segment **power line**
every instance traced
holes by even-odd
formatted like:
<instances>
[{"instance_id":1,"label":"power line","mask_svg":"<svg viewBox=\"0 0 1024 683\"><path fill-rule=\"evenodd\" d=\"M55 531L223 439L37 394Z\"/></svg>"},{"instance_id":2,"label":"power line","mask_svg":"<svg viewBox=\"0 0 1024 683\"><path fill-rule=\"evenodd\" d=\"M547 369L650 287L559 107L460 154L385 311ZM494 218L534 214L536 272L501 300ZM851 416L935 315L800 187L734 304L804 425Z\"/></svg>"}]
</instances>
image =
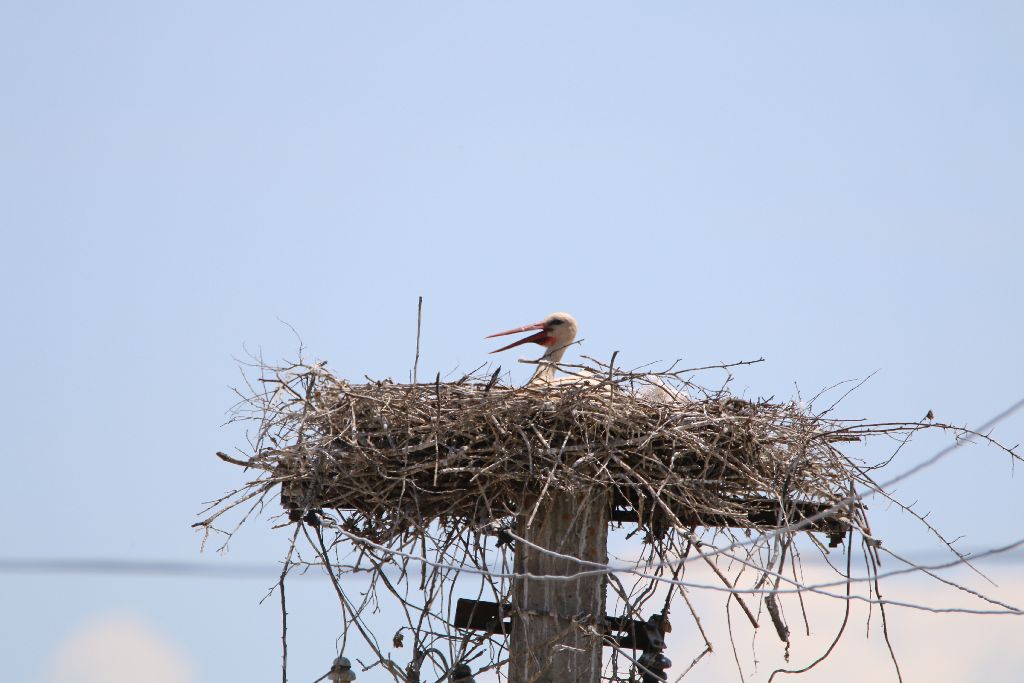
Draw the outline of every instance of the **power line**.
<instances>
[{"instance_id":1,"label":"power line","mask_svg":"<svg viewBox=\"0 0 1024 683\"><path fill-rule=\"evenodd\" d=\"M106 558L85 558L81 559L59 558L0 558L0 574L43 574L173 576L204 578L246 578L276 580L280 574L280 567L270 564L241 564L217 565L195 562L164 560L129 560ZM297 573L293 576L319 576L319 573Z\"/></svg>"},{"instance_id":2,"label":"power line","mask_svg":"<svg viewBox=\"0 0 1024 683\"><path fill-rule=\"evenodd\" d=\"M275 581L280 578L281 565L266 563L235 563L220 565L174 560L129 560L110 558L0 558L0 574L55 574L89 576L117 575L222 579L258 579ZM986 564L997 565L1024 565L1024 552L1011 552L987 557ZM928 551L920 553L909 553L905 556L917 563L926 564L933 560L948 559L949 554ZM289 580L297 578L325 578L320 565L309 567L318 571L289 571ZM969 559L974 553L962 551ZM815 559L807 557L805 563Z\"/></svg>"}]
</instances>

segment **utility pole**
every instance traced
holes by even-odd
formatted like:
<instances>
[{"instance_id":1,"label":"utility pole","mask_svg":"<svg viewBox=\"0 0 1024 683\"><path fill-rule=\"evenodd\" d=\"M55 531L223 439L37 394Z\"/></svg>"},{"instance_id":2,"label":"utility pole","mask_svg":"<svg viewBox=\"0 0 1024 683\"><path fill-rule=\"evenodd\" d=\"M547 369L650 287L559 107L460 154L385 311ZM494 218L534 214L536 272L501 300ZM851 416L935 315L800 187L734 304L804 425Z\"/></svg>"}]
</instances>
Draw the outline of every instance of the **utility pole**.
<instances>
[{"instance_id":1,"label":"utility pole","mask_svg":"<svg viewBox=\"0 0 1024 683\"><path fill-rule=\"evenodd\" d=\"M530 578L516 579L513 588L508 677L509 683L599 683L601 678L606 576L601 573L569 580ZM607 560L607 537L611 503L610 491L591 488L577 493L555 492L543 499L534 513L535 500L523 506L517 520L517 535L541 548L582 560L604 564ZM557 557L523 543L516 543L514 571L539 576L570 575L593 568L574 560Z\"/></svg>"}]
</instances>

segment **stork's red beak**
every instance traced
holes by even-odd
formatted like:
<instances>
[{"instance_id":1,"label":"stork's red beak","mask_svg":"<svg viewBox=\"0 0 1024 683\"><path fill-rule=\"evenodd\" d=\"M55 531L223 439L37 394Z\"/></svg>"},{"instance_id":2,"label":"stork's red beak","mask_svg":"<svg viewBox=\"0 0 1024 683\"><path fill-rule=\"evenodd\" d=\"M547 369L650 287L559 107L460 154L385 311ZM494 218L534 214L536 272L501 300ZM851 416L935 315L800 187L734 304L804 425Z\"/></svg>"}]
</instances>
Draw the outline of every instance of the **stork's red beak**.
<instances>
[{"instance_id":1,"label":"stork's red beak","mask_svg":"<svg viewBox=\"0 0 1024 683\"><path fill-rule=\"evenodd\" d=\"M527 343L536 343L546 347L555 340L549 335L543 323L536 323L534 324L512 329L490 335L485 338L489 338L513 334L535 330L540 330L537 333L519 340L501 348L495 350L489 353L497 353Z\"/></svg>"}]
</instances>

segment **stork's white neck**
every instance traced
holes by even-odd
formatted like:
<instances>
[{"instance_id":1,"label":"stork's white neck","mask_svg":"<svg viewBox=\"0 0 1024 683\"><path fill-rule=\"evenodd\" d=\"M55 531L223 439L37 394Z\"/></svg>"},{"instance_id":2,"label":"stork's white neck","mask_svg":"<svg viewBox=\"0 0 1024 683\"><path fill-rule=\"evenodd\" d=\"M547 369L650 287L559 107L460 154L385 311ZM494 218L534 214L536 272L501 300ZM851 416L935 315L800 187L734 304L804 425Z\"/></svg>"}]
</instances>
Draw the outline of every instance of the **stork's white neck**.
<instances>
[{"instance_id":1,"label":"stork's white neck","mask_svg":"<svg viewBox=\"0 0 1024 683\"><path fill-rule=\"evenodd\" d=\"M529 384L550 382L553 378L555 373L555 365L560 362L569 344L559 344L548 349L542 357L536 371L528 383Z\"/></svg>"}]
</instances>

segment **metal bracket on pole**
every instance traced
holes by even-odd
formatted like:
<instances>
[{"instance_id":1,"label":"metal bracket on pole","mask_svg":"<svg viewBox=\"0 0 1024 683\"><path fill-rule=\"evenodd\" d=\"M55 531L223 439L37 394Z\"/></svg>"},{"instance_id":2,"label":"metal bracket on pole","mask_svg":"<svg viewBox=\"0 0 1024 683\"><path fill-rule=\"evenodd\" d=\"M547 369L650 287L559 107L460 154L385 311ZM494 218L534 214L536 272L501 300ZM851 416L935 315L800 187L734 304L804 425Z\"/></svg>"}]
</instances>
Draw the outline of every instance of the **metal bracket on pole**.
<instances>
[{"instance_id":1,"label":"metal bracket on pole","mask_svg":"<svg viewBox=\"0 0 1024 683\"><path fill-rule=\"evenodd\" d=\"M631 619L624 617L604 616L604 626L610 638L605 644L606 647L615 647L660 653L666 647L660 625L660 617L653 617L646 621ZM511 621L505 618L511 614L511 605L499 605L494 602L465 599L458 599L452 626L458 628L485 631L495 634L505 635L511 631Z\"/></svg>"}]
</instances>

